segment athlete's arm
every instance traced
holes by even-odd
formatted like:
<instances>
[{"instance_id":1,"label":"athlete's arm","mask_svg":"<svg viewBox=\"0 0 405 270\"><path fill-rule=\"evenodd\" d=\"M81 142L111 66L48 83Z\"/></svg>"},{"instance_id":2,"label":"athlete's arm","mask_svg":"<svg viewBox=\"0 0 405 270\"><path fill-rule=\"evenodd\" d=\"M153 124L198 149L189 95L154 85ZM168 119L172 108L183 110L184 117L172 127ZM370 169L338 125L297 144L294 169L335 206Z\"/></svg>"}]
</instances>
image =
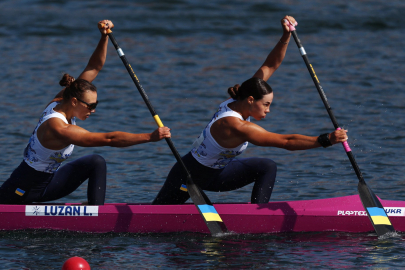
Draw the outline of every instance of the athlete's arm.
<instances>
[{"instance_id":1,"label":"athlete's arm","mask_svg":"<svg viewBox=\"0 0 405 270\"><path fill-rule=\"evenodd\" d=\"M113 28L114 26L112 22L108 20L103 20L98 23L98 26L101 33L101 38L86 67L82 73L80 74L78 78L88 80L86 81L92 82L96 77L104 65L106 60L108 40L107 30Z\"/></svg>"},{"instance_id":2,"label":"athlete's arm","mask_svg":"<svg viewBox=\"0 0 405 270\"><path fill-rule=\"evenodd\" d=\"M89 60L88 64L78 78L84 79L91 82L96 78L98 74L101 70L105 63L106 59L108 41L107 30L113 28L114 26L112 22L108 20L103 20L98 23L99 27L99 31L101 32L101 37L99 42L95 50ZM63 97L64 88L59 92L49 104L55 101L62 101Z\"/></svg>"},{"instance_id":3,"label":"athlete's arm","mask_svg":"<svg viewBox=\"0 0 405 270\"><path fill-rule=\"evenodd\" d=\"M162 139L171 137L170 129L167 127L161 127L150 133L143 133L139 134L117 131L106 133L98 133L90 132L78 126L64 123L60 118L51 118L43 123L40 128L43 128L43 132L38 132L38 134L42 134L38 137L43 146L50 149L61 149L70 144L85 147L105 146L120 147L124 147L144 143L158 141Z\"/></svg>"},{"instance_id":4,"label":"athlete's arm","mask_svg":"<svg viewBox=\"0 0 405 270\"><path fill-rule=\"evenodd\" d=\"M292 151L297 150L304 150L309 149L316 148L321 146L317 140L319 136L308 136L297 134L286 134L286 135L269 132L257 125L253 123L245 121L243 124L238 126L235 130L238 137L241 137L255 145L262 146L269 146L281 148ZM329 134L330 143L335 144L343 142L347 140L347 130L337 130Z\"/></svg>"},{"instance_id":5,"label":"athlete's arm","mask_svg":"<svg viewBox=\"0 0 405 270\"><path fill-rule=\"evenodd\" d=\"M286 22L284 22L285 19L289 20L291 23L295 23L295 19L290 16L285 16L281 21L283 29L283 34L282 36L268 56L263 64L259 69L253 76L267 81L273 74L278 68L281 64L285 56L290 39L291 35L289 28Z\"/></svg>"},{"instance_id":6,"label":"athlete's arm","mask_svg":"<svg viewBox=\"0 0 405 270\"><path fill-rule=\"evenodd\" d=\"M234 117L226 117L215 122L212 126L210 131L213 137L220 146L227 148L233 148L247 141L255 145L262 146L268 146L281 148L292 151L297 150L303 150L320 147L320 144L317 140L319 136L308 136L297 134L288 134L284 135L270 132L255 124L250 122L244 121ZM332 144L343 142L347 140L347 130L338 130L329 134L329 138Z\"/></svg>"}]
</instances>

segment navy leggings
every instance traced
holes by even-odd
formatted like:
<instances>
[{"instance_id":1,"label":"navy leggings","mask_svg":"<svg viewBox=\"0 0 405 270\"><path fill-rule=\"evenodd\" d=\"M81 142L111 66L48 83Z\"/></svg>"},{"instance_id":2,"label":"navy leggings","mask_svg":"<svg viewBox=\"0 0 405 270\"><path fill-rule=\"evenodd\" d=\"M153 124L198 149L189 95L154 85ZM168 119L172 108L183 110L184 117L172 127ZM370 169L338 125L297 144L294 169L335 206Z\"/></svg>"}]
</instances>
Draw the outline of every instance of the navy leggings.
<instances>
[{"instance_id":1,"label":"navy leggings","mask_svg":"<svg viewBox=\"0 0 405 270\"><path fill-rule=\"evenodd\" d=\"M88 155L71 162L67 163L59 168L54 174L46 173L37 171L28 165L23 161L14 171L8 180L4 182L0 189L0 204L24 204L36 202L43 202L57 200L70 194L78 188L85 180L89 179L88 185L87 196L89 205L104 205L106 189L106 162L100 155ZM21 196L16 193L17 188L25 193Z\"/></svg>"},{"instance_id":2,"label":"navy leggings","mask_svg":"<svg viewBox=\"0 0 405 270\"><path fill-rule=\"evenodd\" d=\"M231 162L223 169L212 169L201 164L189 153L182 158L182 159L190 173L194 182L203 190L218 192L228 191L238 189L251 183L255 182L252 192L251 199L251 203L265 203L269 202L274 185L276 176L277 167L275 162L269 159L263 158L257 158L235 159ZM180 164L176 163L171 170L163 186L152 204L184 204L189 198L188 192L182 191L180 188L182 184L186 184L186 173Z\"/></svg>"}]
</instances>

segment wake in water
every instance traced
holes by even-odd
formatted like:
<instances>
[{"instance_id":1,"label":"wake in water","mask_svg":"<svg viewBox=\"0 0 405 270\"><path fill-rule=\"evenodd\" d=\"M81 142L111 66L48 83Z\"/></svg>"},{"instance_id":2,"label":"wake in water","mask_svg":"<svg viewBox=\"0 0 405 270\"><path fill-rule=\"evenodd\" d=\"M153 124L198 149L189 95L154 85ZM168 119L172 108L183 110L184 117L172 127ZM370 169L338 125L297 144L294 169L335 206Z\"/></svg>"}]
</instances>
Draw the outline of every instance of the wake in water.
<instances>
[{"instance_id":1,"label":"wake in water","mask_svg":"<svg viewBox=\"0 0 405 270\"><path fill-rule=\"evenodd\" d=\"M378 237L378 240L384 240L392 238L402 238L401 234L399 234L399 233L395 231L396 232L390 232L385 234Z\"/></svg>"}]
</instances>

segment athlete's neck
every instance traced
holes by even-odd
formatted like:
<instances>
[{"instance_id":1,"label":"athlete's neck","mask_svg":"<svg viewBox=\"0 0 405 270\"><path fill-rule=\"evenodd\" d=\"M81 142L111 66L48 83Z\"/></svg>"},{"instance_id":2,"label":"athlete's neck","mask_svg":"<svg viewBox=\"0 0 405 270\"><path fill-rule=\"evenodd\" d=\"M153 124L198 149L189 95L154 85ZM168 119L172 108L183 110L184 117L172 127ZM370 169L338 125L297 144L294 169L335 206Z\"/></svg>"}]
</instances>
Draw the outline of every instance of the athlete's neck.
<instances>
[{"instance_id":1,"label":"athlete's neck","mask_svg":"<svg viewBox=\"0 0 405 270\"><path fill-rule=\"evenodd\" d=\"M245 104L244 104L245 102L237 100L237 101L232 102L228 104L227 104L229 108L238 113L246 120L250 115L249 116L249 111Z\"/></svg>"},{"instance_id":2,"label":"athlete's neck","mask_svg":"<svg viewBox=\"0 0 405 270\"><path fill-rule=\"evenodd\" d=\"M68 122L71 123L71 119L73 118L73 113L70 106L63 101L60 102L62 103L57 104L53 109L54 111L59 113L65 116Z\"/></svg>"}]
</instances>

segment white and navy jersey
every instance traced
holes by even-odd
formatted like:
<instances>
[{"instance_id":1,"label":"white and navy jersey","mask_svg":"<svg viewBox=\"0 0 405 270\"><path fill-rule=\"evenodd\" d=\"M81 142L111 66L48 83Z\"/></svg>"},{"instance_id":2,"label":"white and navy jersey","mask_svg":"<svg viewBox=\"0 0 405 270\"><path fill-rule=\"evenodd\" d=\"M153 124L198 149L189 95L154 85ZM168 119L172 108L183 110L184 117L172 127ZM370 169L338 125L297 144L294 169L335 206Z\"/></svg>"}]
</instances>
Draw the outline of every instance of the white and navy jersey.
<instances>
[{"instance_id":1,"label":"white and navy jersey","mask_svg":"<svg viewBox=\"0 0 405 270\"><path fill-rule=\"evenodd\" d=\"M42 146L37 136L37 131L41 124L51 118L55 117L63 120L67 124L69 123L63 114L54 111L53 109L59 102L53 102L44 110L40 119L36 127L31 136L28 144L24 151L24 160L28 165L36 170L41 172L52 173L56 172L62 163L64 161L72 154L74 147L73 143L65 148L58 150L54 150L48 149ZM75 118L71 118L71 124L75 126Z\"/></svg>"},{"instance_id":2,"label":"white and navy jersey","mask_svg":"<svg viewBox=\"0 0 405 270\"><path fill-rule=\"evenodd\" d=\"M248 142L244 142L244 143L234 148L225 148L219 145L212 136L210 132L210 129L213 123L219 119L226 117L236 117L242 120L250 121L250 117L245 119L238 113L229 108L227 104L237 101L233 99L229 99L219 105L218 111L214 115L209 123L198 138L197 138L192 147L191 153L196 160L203 165L212 168L217 169L221 169L226 167L228 163L232 161L235 157L241 154L248 146Z\"/></svg>"}]
</instances>

